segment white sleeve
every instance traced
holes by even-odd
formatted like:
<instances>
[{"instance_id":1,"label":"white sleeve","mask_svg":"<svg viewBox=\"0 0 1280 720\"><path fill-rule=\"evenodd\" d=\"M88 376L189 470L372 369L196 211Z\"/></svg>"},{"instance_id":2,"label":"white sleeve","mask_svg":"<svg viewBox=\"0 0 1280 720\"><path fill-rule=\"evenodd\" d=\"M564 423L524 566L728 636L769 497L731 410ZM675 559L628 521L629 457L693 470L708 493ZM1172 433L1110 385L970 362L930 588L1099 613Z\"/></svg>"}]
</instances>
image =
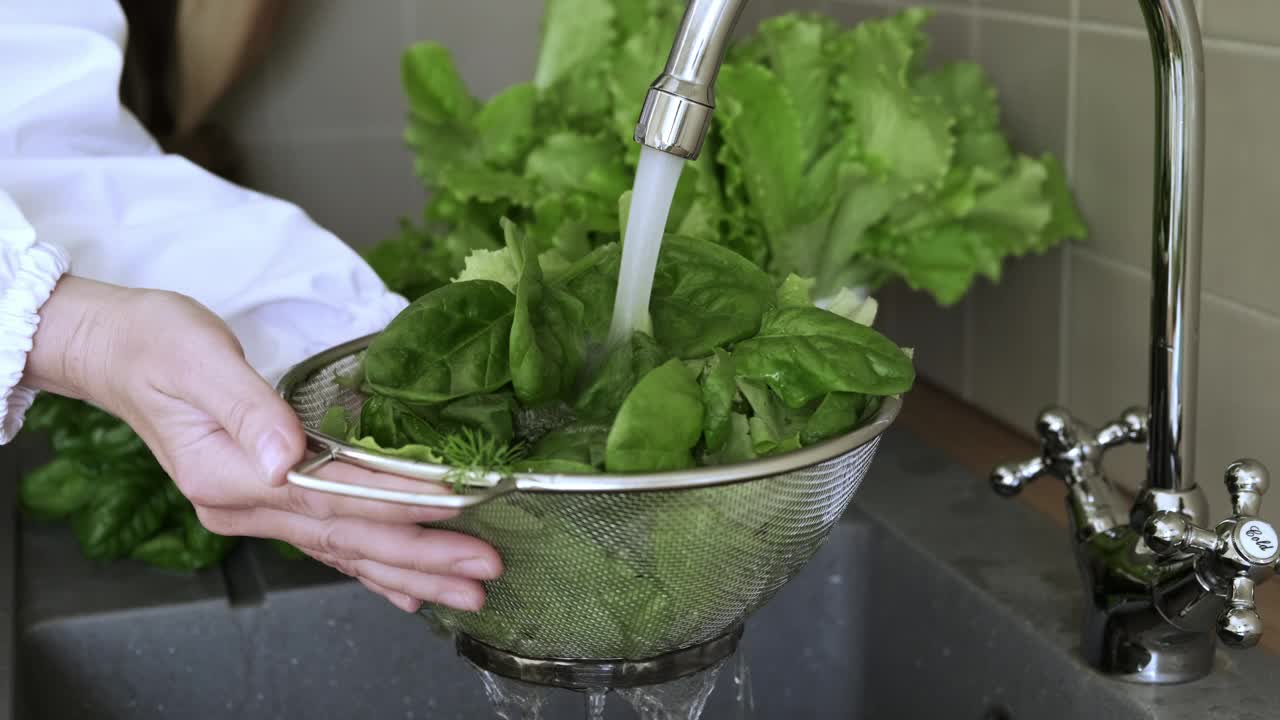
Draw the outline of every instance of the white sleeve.
<instances>
[{"instance_id":1,"label":"white sleeve","mask_svg":"<svg viewBox=\"0 0 1280 720\"><path fill-rule=\"evenodd\" d=\"M115 0L60 0L56 2L0 1L0 401L0 444L13 437L34 394L18 385L38 318L35 314L70 261L75 275L125 286L171 290L191 296L221 316L240 339L253 366L272 382L295 362L334 344L379 330L407 303L389 291L359 256L294 205L227 183L180 157L165 154L118 100L126 21Z\"/></svg>"}]
</instances>

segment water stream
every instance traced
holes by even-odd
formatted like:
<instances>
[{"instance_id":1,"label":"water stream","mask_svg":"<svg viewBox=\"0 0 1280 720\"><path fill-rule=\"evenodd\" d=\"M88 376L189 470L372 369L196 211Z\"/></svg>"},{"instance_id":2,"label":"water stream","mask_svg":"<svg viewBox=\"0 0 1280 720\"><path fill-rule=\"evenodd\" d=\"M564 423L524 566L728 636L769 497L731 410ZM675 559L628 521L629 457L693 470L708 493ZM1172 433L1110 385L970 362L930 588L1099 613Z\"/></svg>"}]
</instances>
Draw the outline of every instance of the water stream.
<instances>
[{"instance_id":1,"label":"water stream","mask_svg":"<svg viewBox=\"0 0 1280 720\"><path fill-rule=\"evenodd\" d=\"M586 692L586 720L604 720L605 716L605 709L608 691L609 690L597 689Z\"/></svg>"},{"instance_id":2,"label":"water stream","mask_svg":"<svg viewBox=\"0 0 1280 720\"><path fill-rule=\"evenodd\" d=\"M699 720L725 667L731 670L737 720L755 720L755 713L749 668L744 655L740 654L695 674L662 684L634 688L594 689L581 694L585 708L584 717L588 720L605 720L607 700L611 696L619 698L629 706L639 720ZM570 692L510 679L472 666L479 675L496 717L502 720L543 720L545 712L552 711L550 704L554 694L566 694Z\"/></svg>"},{"instance_id":3,"label":"water stream","mask_svg":"<svg viewBox=\"0 0 1280 720\"><path fill-rule=\"evenodd\" d=\"M697 673L662 684L635 688L621 689L614 691L625 700L642 720L695 720L699 719L714 688L724 662Z\"/></svg>"},{"instance_id":4,"label":"water stream","mask_svg":"<svg viewBox=\"0 0 1280 720\"><path fill-rule=\"evenodd\" d=\"M736 696L736 720L755 720L755 709L752 684L749 664L745 652L740 649L733 660L734 666L733 683Z\"/></svg>"},{"instance_id":5,"label":"water stream","mask_svg":"<svg viewBox=\"0 0 1280 720\"><path fill-rule=\"evenodd\" d=\"M522 682L504 677L473 666L479 674L485 691L498 718L502 720L541 720L543 707L551 696L552 688Z\"/></svg>"},{"instance_id":6,"label":"water stream","mask_svg":"<svg viewBox=\"0 0 1280 720\"><path fill-rule=\"evenodd\" d=\"M660 248L673 197L684 163L684 159L647 147L642 147L623 241L623 248L618 285L609 337L609 346L615 346L638 330L650 332L648 308Z\"/></svg>"}]
</instances>

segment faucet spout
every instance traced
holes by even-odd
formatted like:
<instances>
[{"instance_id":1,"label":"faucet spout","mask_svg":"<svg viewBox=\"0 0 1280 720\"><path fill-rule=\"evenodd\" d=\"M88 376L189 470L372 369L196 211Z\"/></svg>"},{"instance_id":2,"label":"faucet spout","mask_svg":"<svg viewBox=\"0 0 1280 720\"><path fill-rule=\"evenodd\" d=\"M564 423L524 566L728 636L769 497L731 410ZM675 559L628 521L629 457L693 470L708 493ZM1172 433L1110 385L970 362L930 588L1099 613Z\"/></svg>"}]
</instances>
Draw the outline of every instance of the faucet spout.
<instances>
[{"instance_id":1,"label":"faucet spout","mask_svg":"<svg viewBox=\"0 0 1280 720\"><path fill-rule=\"evenodd\" d=\"M1153 491L1185 492L1194 488L1195 417L1197 394L1197 367L1200 296L1200 245L1202 225L1204 123L1203 52L1196 11L1192 0L1140 0L1149 34L1156 79L1157 109L1155 121L1157 137L1153 223L1151 332L1149 393L1148 486Z\"/></svg>"},{"instance_id":2,"label":"faucet spout","mask_svg":"<svg viewBox=\"0 0 1280 720\"><path fill-rule=\"evenodd\" d=\"M643 145L686 159L696 159L709 128L714 104L714 85L734 28L748 0L691 0L685 12L664 70L652 83L645 99L640 118L635 131L635 140Z\"/></svg>"}]
</instances>

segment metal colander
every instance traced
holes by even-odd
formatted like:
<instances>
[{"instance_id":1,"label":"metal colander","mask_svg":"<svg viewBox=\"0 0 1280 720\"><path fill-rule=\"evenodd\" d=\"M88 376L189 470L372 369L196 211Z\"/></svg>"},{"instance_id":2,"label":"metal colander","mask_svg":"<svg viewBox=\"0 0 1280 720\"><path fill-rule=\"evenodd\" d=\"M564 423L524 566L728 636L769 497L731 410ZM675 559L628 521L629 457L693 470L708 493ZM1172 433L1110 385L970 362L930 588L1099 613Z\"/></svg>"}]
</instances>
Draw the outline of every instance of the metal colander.
<instances>
[{"instance_id":1,"label":"metal colander","mask_svg":"<svg viewBox=\"0 0 1280 720\"><path fill-rule=\"evenodd\" d=\"M309 473L335 459L424 481L445 482L449 467L374 454L317 431L322 415L335 404L357 411L364 397L341 378L357 369L369 337L318 354L291 370L280 383L280 392L299 415L318 455L300 464L289 476L292 483L328 492L406 503L463 508L455 518L434 525L474 536L491 544L505 561L504 576L486 584L487 606L475 614L435 608L436 615L447 627L499 650L527 658L642 660L701 644L728 634L765 603L812 558L838 520L868 470L880 436L899 412L900 399L887 397L870 425L802 450L740 464L649 474L548 475L544 474L472 477L454 494L393 492L323 480Z\"/></svg>"}]
</instances>

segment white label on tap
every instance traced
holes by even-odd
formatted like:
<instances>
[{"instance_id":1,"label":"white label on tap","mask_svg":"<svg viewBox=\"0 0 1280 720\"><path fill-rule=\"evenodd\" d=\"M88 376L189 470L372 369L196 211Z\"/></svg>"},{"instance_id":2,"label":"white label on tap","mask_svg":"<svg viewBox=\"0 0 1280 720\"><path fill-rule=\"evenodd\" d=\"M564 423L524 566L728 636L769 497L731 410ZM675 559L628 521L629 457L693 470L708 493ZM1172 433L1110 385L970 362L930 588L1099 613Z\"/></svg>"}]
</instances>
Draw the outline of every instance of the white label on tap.
<instances>
[{"instance_id":1,"label":"white label on tap","mask_svg":"<svg viewBox=\"0 0 1280 720\"><path fill-rule=\"evenodd\" d=\"M1271 525L1263 521L1257 520L1248 520L1238 526L1236 532L1238 550L1250 560L1257 563L1269 563L1275 560L1280 552L1280 540Z\"/></svg>"}]
</instances>

